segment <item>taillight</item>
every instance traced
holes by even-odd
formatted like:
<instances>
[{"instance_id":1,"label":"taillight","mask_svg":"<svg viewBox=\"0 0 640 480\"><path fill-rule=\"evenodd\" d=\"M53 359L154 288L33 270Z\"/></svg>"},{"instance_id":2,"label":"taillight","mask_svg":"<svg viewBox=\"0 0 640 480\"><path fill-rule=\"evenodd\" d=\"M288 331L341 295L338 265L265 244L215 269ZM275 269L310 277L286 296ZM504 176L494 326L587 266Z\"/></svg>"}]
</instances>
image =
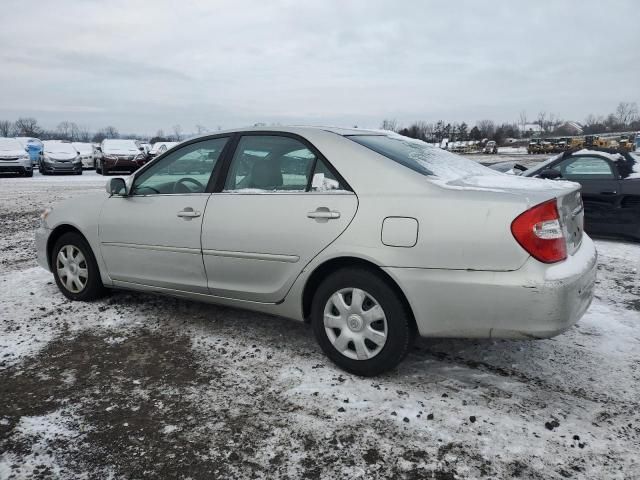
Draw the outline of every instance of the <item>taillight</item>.
<instances>
[{"instance_id":1,"label":"taillight","mask_svg":"<svg viewBox=\"0 0 640 480\"><path fill-rule=\"evenodd\" d=\"M511 224L511 231L517 241L531 256L544 263L554 263L567 259L566 244L555 198L535 206L518 216Z\"/></svg>"}]
</instances>

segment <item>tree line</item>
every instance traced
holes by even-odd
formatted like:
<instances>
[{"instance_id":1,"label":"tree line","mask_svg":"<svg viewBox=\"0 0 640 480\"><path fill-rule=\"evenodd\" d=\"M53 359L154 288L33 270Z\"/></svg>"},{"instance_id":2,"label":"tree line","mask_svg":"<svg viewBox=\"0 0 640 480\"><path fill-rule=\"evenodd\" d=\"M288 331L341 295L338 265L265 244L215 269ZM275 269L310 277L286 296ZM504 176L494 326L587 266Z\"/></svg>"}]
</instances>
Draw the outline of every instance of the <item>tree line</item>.
<instances>
[{"instance_id":1,"label":"tree line","mask_svg":"<svg viewBox=\"0 0 640 480\"><path fill-rule=\"evenodd\" d=\"M380 128L396 132L405 136L422 140L433 143L439 143L446 138L450 142L471 140L480 141L485 139L494 140L498 143L502 143L508 138L518 139L525 138L530 138L537 135L566 136L575 135L574 130L570 123L555 115L542 111L533 119L529 119L526 112L522 111L516 121L499 124L489 119L480 120L470 129L468 123L447 122L443 120L435 122L416 121L407 126L401 126L396 119L386 119L382 121ZM638 106L635 102L620 102L614 111L606 116L589 114L580 125L584 135L622 132L629 131L640 131L640 118ZM536 125L538 131L534 131L531 125Z\"/></svg>"},{"instance_id":2,"label":"tree line","mask_svg":"<svg viewBox=\"0 0 640 480\"><path fill-rule=\"evenodd\" d=\"M474 140L479 141L486 139L494 140L500 144L508 138L518 139L535 137L536 132L527 128L532 124L537 125L542 135L567 136L574 134L570 125L556 115L539 112L535 119L530 120L523 110L516 121L499 124L489 119L479 120L470 128L467 122L448 122L441 120L434 122L417 121L405 127L400 125L398 121L393 119L385 119L381 125L382 129L393 131L409 137L431 142L440 142L446 138L449 142ZM69 121L62 121L53 129L47 129L41 126L34 117L22 117L14 121L0 120L0 137L35 137L43 140L54 139L83 142L100 142L105 139L122 138L145 139L149 137L135 134L121 135L115 126L107 126L93 132L88 128ZM640 118L638 106L635 102L620 102L613 113L597 116L590 113L581 124L584 135L629 131L640 131ZM169 133L159 130L149 139L152 143L159 141L182 141L186 136L180 124L175 124ZM195 125L195 134L201 134L209 131L204 125Z\"/></svg>"},{"instance_id":3,"label":"tree line","mask_svg":"<svg viewBox=\"0 0 640 480\"><path fill-rule=\"evenodd\" d=\"M77 142L93 142L98 143L105 139L114 139L123 138L144 140L149 137L135 134L121 134L115 126L106 126L92 133L88 128L69 121L62 121L53 129L47 129L41 126L34 117L22 117L14 121L0 120L0 137L32 137L44 140L56 139ZM178 125L173 125L171 133L165 134L163 130L158 130L155 136L151 137L150 142L163 141L180 141L185 138L182 127ZM197 134L205 133L209 130L200 124L195 126Z\"/></svg>"}]
</instances>

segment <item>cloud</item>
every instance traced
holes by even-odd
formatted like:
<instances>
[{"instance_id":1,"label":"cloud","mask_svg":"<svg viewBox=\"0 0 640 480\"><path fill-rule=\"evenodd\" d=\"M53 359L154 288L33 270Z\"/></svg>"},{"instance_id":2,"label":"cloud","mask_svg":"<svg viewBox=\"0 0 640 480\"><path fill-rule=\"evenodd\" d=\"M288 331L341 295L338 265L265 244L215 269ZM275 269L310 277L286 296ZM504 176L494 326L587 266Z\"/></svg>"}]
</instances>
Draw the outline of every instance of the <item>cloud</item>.
<instances>
[{"instance_id":1,"label":"cloud","mask_svg":"<svg viewBox=\"0 0 640 480\"><path fill-rule=\"evenodd\" d=\"M405 123L417 119L473 122L486 117L512 122L523 109L532 117L542 110L579 121L589 113L608 113L621 100L640 101L637 85L640 69L637 56L640 34L632 14L636 2L620 0L609 6L596 1L554 2L549 0L521 3L499 1L446 3L411 0L403 2L354 0L347 2L241 1L196 1L144 0L104 2L61 0L49 5L35 0L5 0L0 38L0 119L28 113L48 122L71 120L98 128L108 123L124 131L150 132L179 123L186 129L195 124L229 127L259 122L332 123L377 127L383 117L394 117ZM615 14L615 27L601 21Z\"/></svg>"}]
</instances>

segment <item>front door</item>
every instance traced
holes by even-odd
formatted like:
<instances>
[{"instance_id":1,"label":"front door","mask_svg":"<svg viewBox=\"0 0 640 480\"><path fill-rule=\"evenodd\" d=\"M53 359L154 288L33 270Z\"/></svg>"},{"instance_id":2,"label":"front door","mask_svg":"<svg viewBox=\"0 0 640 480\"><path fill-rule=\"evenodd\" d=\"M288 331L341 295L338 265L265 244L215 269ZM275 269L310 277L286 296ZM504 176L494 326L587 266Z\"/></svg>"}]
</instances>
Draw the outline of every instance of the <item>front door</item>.
<instances>
[{"instance_id":1,"label":"front door","mask_svg":"<svg viewBox=\"0 0 640 480\"><path fill-rule=\"evenodd\" d=\"M240 138L228 171L222 192L212 194L203 223L202 232L203 255L210 293L217 296L269 303L281 301L301 271L311 259L337 238L347 227L357 210L357 198L314 148L299 138L279 135L251 134Z\"/></svg>"},{"instance_id":2,"label":"front door","mask_svg":"<svg viewBox=\"0 0 640 480\"><path fill-rule=\"evenodd\" d=\"M215 138L191 143L161 158L137 174L133 181L130 196L112 196L105 203L101 214L99 230L101 252L111 278L116 281L148 285L177 290L207 293L207 282L202 260L200 237L203 217L210 197L207 188L228 138Z\"/></svg>"}]
</instances>

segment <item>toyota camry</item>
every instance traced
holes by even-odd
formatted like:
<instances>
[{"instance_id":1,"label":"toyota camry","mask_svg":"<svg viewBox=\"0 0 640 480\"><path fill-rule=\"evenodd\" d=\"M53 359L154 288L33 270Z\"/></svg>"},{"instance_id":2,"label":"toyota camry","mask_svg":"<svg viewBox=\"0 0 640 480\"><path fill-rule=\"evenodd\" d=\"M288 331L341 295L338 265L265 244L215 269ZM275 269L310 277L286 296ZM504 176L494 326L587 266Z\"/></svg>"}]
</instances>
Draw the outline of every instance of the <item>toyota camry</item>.
<instances>
[{"instance_id":1,"label":"toyota camry","mask_svg":"<svg viewBox=\"0 0 640 480\"><path fill-rule=\"evenodd\" d=\"M583 208L578 183L509 176L440 149L388 132L311 127L237 129L198 137L173 147L126 178L111 178L104 193L64 202L44 211L36 235L39 264L52 272L60 291L71 300L88 301L102 296L108 289L124 289L156 293L260 311L310 323L321 349L341 368L360 375L376 375L397 365L409 351L414 337L546 338L559 334L578 321L590 304L596 271L596 249L583 230Z\"/></svg>"}]
</instances>

